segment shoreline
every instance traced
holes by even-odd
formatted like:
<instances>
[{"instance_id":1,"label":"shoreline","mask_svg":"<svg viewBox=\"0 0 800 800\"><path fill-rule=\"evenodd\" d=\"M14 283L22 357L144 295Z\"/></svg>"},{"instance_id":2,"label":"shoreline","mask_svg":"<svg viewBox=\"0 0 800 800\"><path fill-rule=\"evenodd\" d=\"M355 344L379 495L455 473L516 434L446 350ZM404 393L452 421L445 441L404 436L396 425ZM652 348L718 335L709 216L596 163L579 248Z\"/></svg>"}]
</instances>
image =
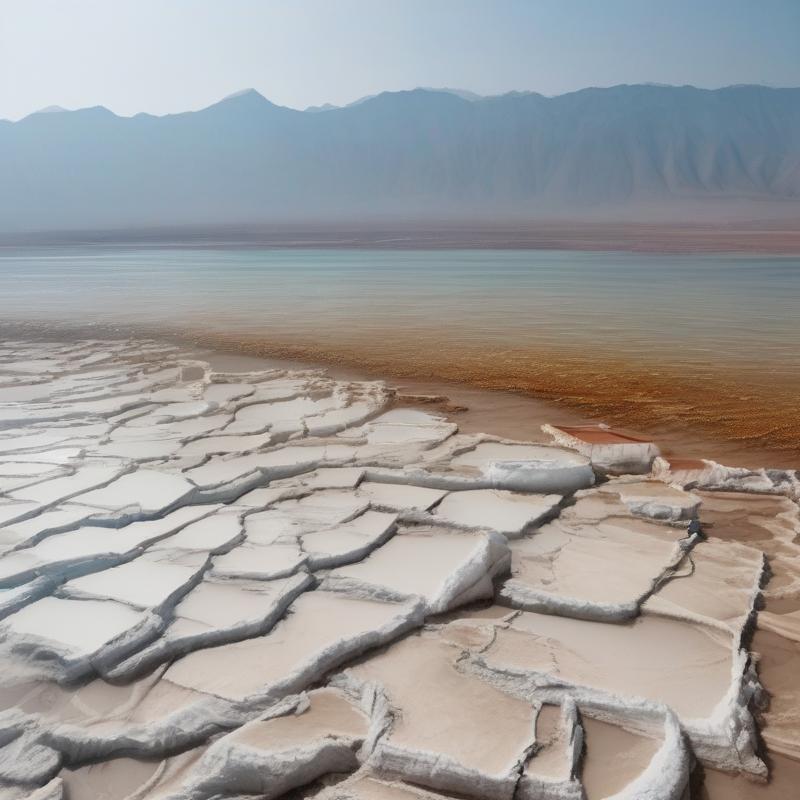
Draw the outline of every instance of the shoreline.
<instances>
[{"instance_id":1,"label":"shoreline","mask_svg":"<svg viewBox=\"0 0 800 800\"><path fill-rule=\"evenodd\" d=\"M528 439L543 437L538 427L543 423L574 425L603 422L629 434L652 437L667 457L713 459L732 467L800 469L800 435L791 390L785 391L785 404L754 406L751 396L737 394L729 387L702 386L690 377L677 384L667 374L651 375L621 363L617 370L604 373L597 367L590 374L568 359L560 363L537 362L535 373L515 372L513 367L531 363L531 355L494 360L491 354L476 362L463 352L418 350L416 359L410 356L410 348L388 355L369 351L368 345L346 348L338 345L282 344L266 334L246 337L196 329L179 333L173 330L126 326L24 325L0 323L0 333L10 339L69 340L76 338L117 339L127 337L149 338L193 348L207 355L299 368L323 368L336 378L382 380L408 394L447 396L449 406L467 406L466 410L441 409L468 432L497 427L499 436ZM758 428L776 431L785 437L781 446L761 439ZM672 397L657 394L662 388L679 392ZM703 403L690 402L693 394L704 393Z\"/></svg>"},{"instance_id":2,"label":"shoreline","mask_svg":"<svg viewBox=\"0 0 800 800\"><path fill-rule=\"evenodd\" d=\"M304 349L298 346L290 356L280 347L249 339L224 345L217 341L209 347L205 337L191 337L189 341L212 352L280 365L327 369L334 377L381 380L401 388L404 394L446 395L451 404L468 406L468 411L451 412L453 420L461 425L476 416L469 404L480 407L477 425L502 425L498 435L524 439L541 436L539 426L544 423L575 425L604 422L628 434L651 436L662 448L664 455L685 458L710 458L731 466L800 469L800 450L791 446L772 447L759 443L756 436L739 438L719 436L713 424L704 425L672 408L668 416L656 417L656 403L643 403L628 410L614 406L614 396L599 401L557 393L557 389L547 393L506 385L502 373L498 378L472 373L459 380L423 371L414 373L414 364L381 360L376 363L352 353L339 358L325 351L308 352L306 357L294 355ZM615 375L608 377L608 385L613 386ZM496 405L500 405L493 414L491 406ZM471 433L478 428L468 427Z\"/></svg>"}]
</instances>

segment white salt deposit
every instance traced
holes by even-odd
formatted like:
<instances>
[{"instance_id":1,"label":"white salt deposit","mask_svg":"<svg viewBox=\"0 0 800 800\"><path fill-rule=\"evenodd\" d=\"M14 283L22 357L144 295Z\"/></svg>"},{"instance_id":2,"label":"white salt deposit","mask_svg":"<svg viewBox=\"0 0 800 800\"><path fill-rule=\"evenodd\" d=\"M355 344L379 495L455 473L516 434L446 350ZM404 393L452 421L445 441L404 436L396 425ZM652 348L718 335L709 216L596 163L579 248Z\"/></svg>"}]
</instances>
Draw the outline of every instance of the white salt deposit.
<instances>
[{"instance_id":1,"label":"white salt deposit","mask_svg":"<svg viewBox=\"0 0 800 800\"><path fill-rule=\"evenodd\" d=\"M439 505L435 512L436 519L454 525L470 529L492 529L511 538L521 535L525 529L553 513L562 499L560 495L533 495L516 493L500 490L487 489L449 493Z\"/></svg>"},{"instance_id":2,"label":"white salt deposit","mask_svg":"<svg viewBox=\"0 0 800 800\"><path fill-rule=\"evenodd\" d=\"M560 447L503 440L483 434L458 434L454 422L422 410L389 407L394 394L382 382L339 381L319 370L271 369L243 374L217 373L193 355L155 341L0 343L0 712L0 791L14 798L93 800L108 788L119 800L307 796L311 782L320 800L535 800L678 798L686 796L691 763L764 776L753 709L764 696L746 648L762 585L774 569L759 630L795 646L800 583L796 476L788 471L730 469L713 462L665 462L651 442L601 427L549 429ZM796 758L794 695L778 683L765 741ZM703 500L722 523L719 538L703 538ZM752 548L728 539L756 530Z\"/></svg>"}]
</instances>

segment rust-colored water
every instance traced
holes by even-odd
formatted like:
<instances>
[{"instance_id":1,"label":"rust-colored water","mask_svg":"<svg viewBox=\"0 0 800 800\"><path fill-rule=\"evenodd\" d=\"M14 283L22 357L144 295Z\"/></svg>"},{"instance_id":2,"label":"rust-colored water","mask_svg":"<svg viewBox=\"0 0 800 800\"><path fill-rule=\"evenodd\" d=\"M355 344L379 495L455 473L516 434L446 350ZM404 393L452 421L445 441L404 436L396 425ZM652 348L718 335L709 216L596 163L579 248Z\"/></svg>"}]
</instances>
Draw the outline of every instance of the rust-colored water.
<instances>
[{"instance_id":1,"label":"rust-colored water","mask_svg":"<svg viewBox=\"0 0 800 800\"><path fill-rule=\"evenodd\" d=\"M648 434L715 440L736 451L764 454L756 460L773 465L800 467L800 424L796 410L800 389L800 258L791 255L671 254L527 250L465 250L161 248L62 247L4 249L0 254L0 322L13 328L79 326L93 330L134 330L178 336L219 349L330 364L403 380L424 379L520 393L559 404L582 415Z\"/></svg>"},{"instance_id":2,"label":"rust-colored water","mask_svg":"<svg viewBox=\"0 0 800 800\"><path fill-rule=\"evenodd\" d=\"M431 384L427 390L443 392L451 398L458 396L453 386L436 386L440 381L527 395L570 409L586 419L600 420L674 444L671 449L683 456L728 458L726 463L800 468L800 421L797 416L799 389L788 379L770 383L752 374L725 374L725 369L688 371L685 367L647 365L612 357L600 349L595 353L545 352L541 349L476 347L445 341L446 331L434 337L433 344L397 333L368 337L357 343L336 341L331 338L286 341L278 333L246 336L194 330L189 333L192 340L215 348L265 357L289 359L354 369L366 374L397 379L404 384L422 381Z\"/></svg>"}]
</instances>

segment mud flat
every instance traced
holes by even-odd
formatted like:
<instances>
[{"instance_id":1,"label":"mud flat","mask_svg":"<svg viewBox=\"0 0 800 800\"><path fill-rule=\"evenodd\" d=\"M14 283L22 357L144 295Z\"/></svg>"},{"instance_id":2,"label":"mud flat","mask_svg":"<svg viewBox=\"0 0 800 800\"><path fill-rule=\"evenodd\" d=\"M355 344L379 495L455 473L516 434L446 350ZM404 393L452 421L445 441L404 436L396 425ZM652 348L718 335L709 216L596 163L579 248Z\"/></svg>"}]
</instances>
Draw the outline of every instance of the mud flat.
<instances>
[{"instance_id":1,"label":"mud flat","mask_svg":"<svg viewBox=\"0 0 800 800\"><path fill-rule=\"evenodd\" d=\"M0 344L0 797L48 800L180 800L303 797L379 800L470 798L481 800L792 797L800 774L800 522L798 474L661 456L658 442L561 417L521 440L478 431L474 417L442 414L446 401L311 368L244 361L234 370L158 340L64 341L14 341Z\"/></svg>"}]
</instances>

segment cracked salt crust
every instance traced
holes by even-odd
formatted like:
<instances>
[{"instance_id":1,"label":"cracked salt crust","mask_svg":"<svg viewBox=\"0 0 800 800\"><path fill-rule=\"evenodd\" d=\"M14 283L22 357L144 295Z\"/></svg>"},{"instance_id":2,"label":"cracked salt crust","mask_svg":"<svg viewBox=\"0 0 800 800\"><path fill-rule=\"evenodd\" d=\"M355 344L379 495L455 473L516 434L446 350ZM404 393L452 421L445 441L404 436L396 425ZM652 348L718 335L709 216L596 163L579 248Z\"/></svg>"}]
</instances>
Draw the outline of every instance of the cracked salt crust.
<instances>
[{"instance_id":1,"label":"cracked salt crust","mask_svg":"<svg viewBox=\"0 0 800 800\"><path fill-rule=\"evenodd\" d=\"M319 778L321 799L422 800L452 796L476 798L681 798L687 789L691 761L763 776L752 709L762 693L744 644L768 568L772 573L758 634L795 640L800 602L798 479L788 471L730 469L712 462L665 462L652 443L605 429L548 429L561 447L458 434L456 425L435 413L392 407L392 392L379 382L337 381L318 370L215 373L203 361L154 341L13 342L0 347L0 727L0 786L11 797L95 799L106 784L127 800L276 797ZM800 754L782 694L763 734L781 753ZM708 541L697 534L704 524L715 526ZM505 604L469 608L478 599ZM352 773L330 784L332 773Z\"/></svg>"}]
</instances>

